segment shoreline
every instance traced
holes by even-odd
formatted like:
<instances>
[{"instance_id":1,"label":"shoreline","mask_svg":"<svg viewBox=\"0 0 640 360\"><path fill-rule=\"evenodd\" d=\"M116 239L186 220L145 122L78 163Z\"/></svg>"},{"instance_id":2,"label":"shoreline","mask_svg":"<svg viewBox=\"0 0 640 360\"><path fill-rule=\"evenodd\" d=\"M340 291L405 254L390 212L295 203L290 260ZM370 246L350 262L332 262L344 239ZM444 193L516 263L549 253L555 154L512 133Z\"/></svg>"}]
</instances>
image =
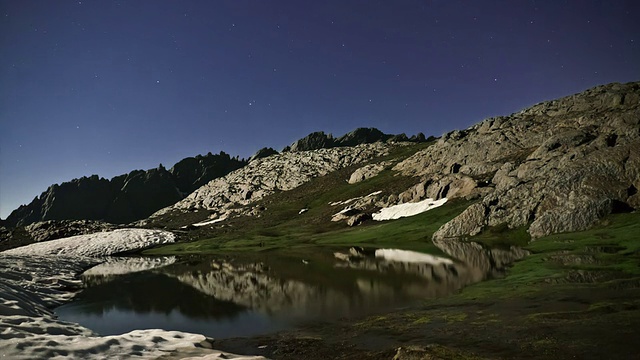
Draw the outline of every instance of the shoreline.
<instances>
[{"instance_id":1,"label":"shoreline","mask_svg":"<svg viewBox=\"0 0 640 360\"><path fill-rule=\"evenodd\" d=\"M156 329L131 331L120 335L102 336L78 324L59 320L53 311L54 308L70 301L83 286L79 276L83 271L107 261L107 256L120 252L124 247L128 251L136 247L140 249L150 245L144 235L148 230L132 229L126 237L122 231L78 236L31 245L0 254L0 353L13 359L81 358L86 359L122 358L134 357L145 359L194 357L202 359L223 356L230 359L256 360L264 357L234 355L213 349L213 340L202 335L183 332ZM38 251L45 252L58 247L64 255L40 256ZM158 236L154 241L164 243L167 237ZM80 242L89 239L99 239L98 243ZM140 241L131 243L131 236ZM44 249L37 250L38 245Z\"/></svg>"}]
</instances>

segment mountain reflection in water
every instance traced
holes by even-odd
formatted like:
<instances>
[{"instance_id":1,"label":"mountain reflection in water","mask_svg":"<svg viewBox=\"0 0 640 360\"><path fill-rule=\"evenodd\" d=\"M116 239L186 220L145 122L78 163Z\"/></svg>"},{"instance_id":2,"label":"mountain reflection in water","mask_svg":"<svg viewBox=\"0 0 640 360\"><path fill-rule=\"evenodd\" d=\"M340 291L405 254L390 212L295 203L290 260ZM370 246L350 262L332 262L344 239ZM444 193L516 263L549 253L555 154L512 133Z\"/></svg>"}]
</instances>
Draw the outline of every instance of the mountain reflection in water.
<instances>
[{"instance_id":1,"label":"mountain reflection in water","mask_svg":"<svg viewBox=\"0 0 640 360\"><path fill-rule=\"evenodd\" d=\"M72 302L55 310L61 319L78 322L104 335L126 332L134 329L157 328L201 333L213 337L248 336L290 328L304 321L327 321L375 313L413 304L428 298L445 296L467 285L499 274L509 262L524 256L523 250L515 249L501 253L501 262L491 258L491 253L481 247L470 247L465 254L460 254L461 248L455 247L456 257L465 261L457 261L425 254L389 249L375 251L367 254L356 251L335 254L322 250L299 254L281 251L218 257L152 258L111 258L102 274L100 268L90 270L82 277L87 287ZM128 273L117 266L120 261L122 268L133 268L136 272Z\"/></svg>"}]
</instances>

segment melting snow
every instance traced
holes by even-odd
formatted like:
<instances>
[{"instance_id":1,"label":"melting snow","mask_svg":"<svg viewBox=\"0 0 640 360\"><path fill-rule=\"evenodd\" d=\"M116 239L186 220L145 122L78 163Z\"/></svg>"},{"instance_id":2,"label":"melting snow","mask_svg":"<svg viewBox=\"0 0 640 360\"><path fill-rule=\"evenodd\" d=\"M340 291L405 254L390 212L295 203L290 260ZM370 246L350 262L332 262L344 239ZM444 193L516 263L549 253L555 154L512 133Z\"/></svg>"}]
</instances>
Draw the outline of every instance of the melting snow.
<instances>
[{"instance_id":1,"label":"melting snow","mask_svg":"<svg viewBox=\"0 0 640 360\"><path fill-rule=\"evenodd\" d=\"M5 251L4 254L13 255L36 255L47 256L54 255L75 256L98 257L107 256L134 250L147 248L151 246L175 242L175 235L171 232L159 230L139 229L120 229L111 231L84 235L80 235L54 240L32 244Z\"/></svg>"},{"instance_id":2,"label":"melting snow","mask_svg":"<svg viewBox=\"0 0 640 360\"><path fill-rule=\"evenodd\" d=\"M378 221L390 220L405 217L413 216L443 205L448 200L445 198L435 201L429 198L419 202L413 203L407 203L396 205L386 208L381 209L380 211L372 215L373 220Z\"/></svg>"}]
</instances>

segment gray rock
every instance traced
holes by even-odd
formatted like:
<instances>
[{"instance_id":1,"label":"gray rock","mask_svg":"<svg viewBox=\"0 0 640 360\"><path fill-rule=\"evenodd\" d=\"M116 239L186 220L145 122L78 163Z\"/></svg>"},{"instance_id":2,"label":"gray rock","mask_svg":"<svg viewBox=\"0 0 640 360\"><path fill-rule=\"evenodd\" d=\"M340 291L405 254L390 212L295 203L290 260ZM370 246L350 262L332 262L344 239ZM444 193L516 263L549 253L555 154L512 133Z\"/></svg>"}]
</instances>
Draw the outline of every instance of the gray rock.
<instances>
[{"instance_id":1,"label":"gray rock","mask_svg":"<svg viewBox=\"0 0 640 360\"><path fill-rule=\"evenodd\" d=\"M364 166L354 171L350 177L348 181L349 184L354 184L368 179L376 176L383 170L391 164L390 162L379 162L381 163L369 164Z\"/></svg>"},{"instance_id":2,"label":"gray rock","mask_svg":"<svg viewBox=\"0 0 640 360\"><path fill-rule=\"evenodd\" d=\"M359 213L347 219L347 225L352 227L355 226L359 225L365 221L367 220L371 220L372 218L371 214L365 213Z\"/></svg>"},{"instance_id":3,"label":"gray rock","mask_svg":"<svg viewBox=\"0 0 640 360\"><path fill-rule=\"evenodd\" d=\"M634 210L640 202L637 191L640 179L640 82L601 86L557 100L541 103L509 116L488 119L468 129L446 134L432 146L415 154L393 168L406 176L419 176L419 186L426 187L426 196L454 196L453 189L458 195L469 199L479 195L482 200L442 227L434 236L438 238L476 234L484 227L505 224L512 228L526 226L533 238L560 232L583 230L592 226L609 213Z\"/></svg>"}]
</instances>

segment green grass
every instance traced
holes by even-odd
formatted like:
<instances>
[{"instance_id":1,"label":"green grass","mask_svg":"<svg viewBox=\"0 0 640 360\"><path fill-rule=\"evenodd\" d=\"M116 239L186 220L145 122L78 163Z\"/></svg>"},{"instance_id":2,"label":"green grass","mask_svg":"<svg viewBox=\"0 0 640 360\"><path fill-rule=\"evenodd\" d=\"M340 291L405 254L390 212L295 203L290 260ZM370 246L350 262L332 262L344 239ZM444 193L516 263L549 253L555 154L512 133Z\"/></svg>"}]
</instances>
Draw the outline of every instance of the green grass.
<instances>
[{"instance_id":1,"label":"green grass","mask_svg":"<svg viewBox=\"0 0 640 360\"><path fill-rule=\"evenodd\" d=\"M548 236L534 240L524 247L532 253L509 269L508 276L479 283L464 289L458 296L454 297L458 300L474 300L501 297L510 297L525 296L552 289L557 292L564 287L586 286L582 284L568 284L565 279L570 271L591 271L611 275L612 281L627 278L635 278L640 276L640 213L615 214L608 216L602 223L589 230ZM591 255L595 257L596 264L562 264L553 260L554 256L563 256L565 255ZM485 237L471 238L489 244L502 242L485 234ZM590 284L594 286L607 286L607 284ZM608 282L607 277L603 282Z\"/></svg>"}]
</instances>

